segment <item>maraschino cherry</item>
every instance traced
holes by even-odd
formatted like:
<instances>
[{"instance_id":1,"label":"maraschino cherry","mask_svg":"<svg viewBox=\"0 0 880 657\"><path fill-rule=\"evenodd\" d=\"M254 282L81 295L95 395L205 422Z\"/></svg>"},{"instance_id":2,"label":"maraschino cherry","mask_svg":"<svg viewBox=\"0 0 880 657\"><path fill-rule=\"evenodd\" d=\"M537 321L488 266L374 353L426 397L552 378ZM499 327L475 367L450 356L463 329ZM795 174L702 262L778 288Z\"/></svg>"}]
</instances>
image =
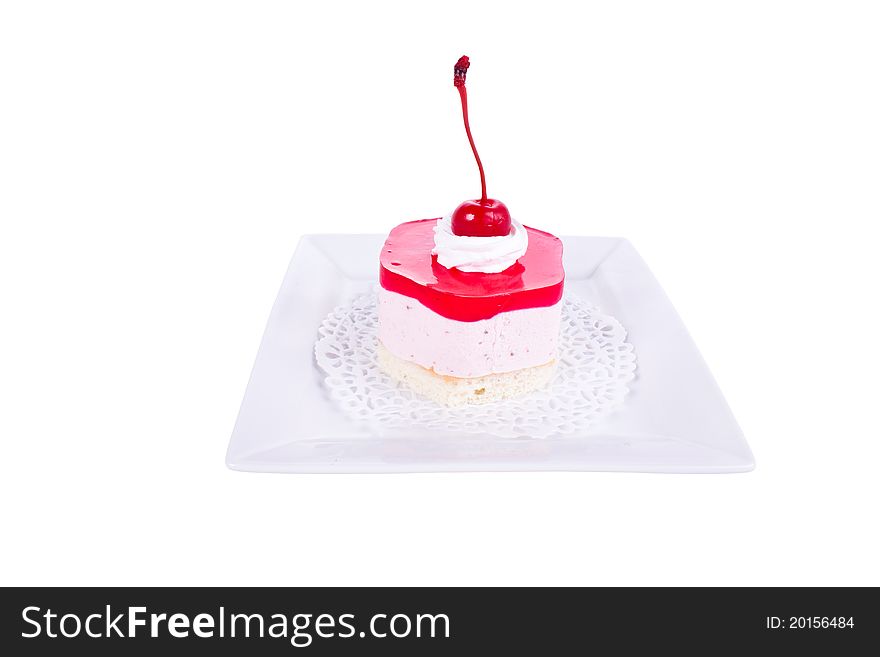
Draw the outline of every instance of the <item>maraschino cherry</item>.
<instances>
[{"instance_id":1,"label":"maraschino cherry","mask_svg":"<svg viewBox=\"0 0 880 657\"><path fill-rule=\"evenodd\" d=\"M454 84L460 95L464 125L480 174L482 190L481 199L465 201L454 210L451 220L451 227L454 234L460 236L486 237L508 235L511 229L511 219L507 207L499 200L487 198L485 176L482 164L470 131L467 104L467 94L465 83L467 70L470 64L468 56L462 56L454 66Z\"/></svg>"}]
</instances>

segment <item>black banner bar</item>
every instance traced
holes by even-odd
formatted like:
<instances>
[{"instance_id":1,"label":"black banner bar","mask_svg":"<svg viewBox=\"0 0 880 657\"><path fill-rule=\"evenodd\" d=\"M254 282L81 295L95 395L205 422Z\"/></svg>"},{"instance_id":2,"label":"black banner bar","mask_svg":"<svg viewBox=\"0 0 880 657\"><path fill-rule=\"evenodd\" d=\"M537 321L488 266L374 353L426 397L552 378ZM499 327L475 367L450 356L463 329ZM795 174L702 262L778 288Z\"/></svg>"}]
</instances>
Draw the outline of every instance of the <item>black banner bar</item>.
<instances>
[{"instance_id":1,"label":"black banner bar","mask_svg":"<svg viewBox=\"0 0 880 657\"><path fill-rule=\"evenodd\" d=\"M211 654L281 655L286 654L334 655L349 654L421 655L513 652L517 654L580 654L597 649L603 654L628 654L647 649L670 650L675 655L775 649L787 654L850 654L878 647L880 610L876 589L814 588L593 588L589 589L505 588L496 589L426 588L8 588L2 590L0 654L68 654L72 649L91 655L149 654L176 655Z\"/></svg>"}]
</instances>

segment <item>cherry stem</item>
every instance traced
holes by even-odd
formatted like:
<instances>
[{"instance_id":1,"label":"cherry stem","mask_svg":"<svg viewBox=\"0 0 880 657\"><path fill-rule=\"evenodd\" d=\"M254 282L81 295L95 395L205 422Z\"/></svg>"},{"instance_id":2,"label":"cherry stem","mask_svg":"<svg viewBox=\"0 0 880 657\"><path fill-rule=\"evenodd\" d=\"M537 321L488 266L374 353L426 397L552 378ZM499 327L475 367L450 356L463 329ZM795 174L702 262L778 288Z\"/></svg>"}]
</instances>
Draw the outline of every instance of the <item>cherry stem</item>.
<instances>
[{"instance_id":1,"label":"cherry stem","mask_svg":"<svg viewBox=\"0 0 880 657\"><path fill-rule=\"evenodd\" d=\"M471 147L479 170L481 181L481 192L482 190L481 204L486 204L487 200L486 181L483 166L470 130L468 113L467 98L467 93L465 85L465 77L467 68L469 64L466 57L462 57L456 67L455 85L458 90L460 95L464 125L469 142ZM464 59L464 67L458 68L462 63Z\"/></svg>"}]
</instances>

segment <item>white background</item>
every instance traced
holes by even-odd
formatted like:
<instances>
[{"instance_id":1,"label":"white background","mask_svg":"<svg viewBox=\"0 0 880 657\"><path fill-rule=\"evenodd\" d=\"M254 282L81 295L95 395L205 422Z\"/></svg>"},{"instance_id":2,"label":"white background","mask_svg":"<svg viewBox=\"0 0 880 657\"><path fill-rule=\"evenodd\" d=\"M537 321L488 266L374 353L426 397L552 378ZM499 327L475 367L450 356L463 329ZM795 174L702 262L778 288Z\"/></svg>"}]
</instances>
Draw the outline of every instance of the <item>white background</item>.
<instances>
[{"instance_id":1,"label":"white background","mask_svg":"<svg viewBox=\"0 0 880 657\"><path fill-rule=\"evenodd\" d=\"M878 225L880 210L880 26L876 4L850 2L442 3L147 2L5 2L0 9L0 459L0 583L153 585L508 584L880 584L878 525ZM475 137L487 168L489 190L524 221L556 233L625 236L639 249L673 300L722 387L756 454L758 469L744 475L480 474L288 476L235 473L224 468L224 452L272 301L298 238L307 232L385 232L401 221L439 215L480 191L452 84L452 65L463 52L473 59L468 84Z\"/></svg>"}]
</instances>

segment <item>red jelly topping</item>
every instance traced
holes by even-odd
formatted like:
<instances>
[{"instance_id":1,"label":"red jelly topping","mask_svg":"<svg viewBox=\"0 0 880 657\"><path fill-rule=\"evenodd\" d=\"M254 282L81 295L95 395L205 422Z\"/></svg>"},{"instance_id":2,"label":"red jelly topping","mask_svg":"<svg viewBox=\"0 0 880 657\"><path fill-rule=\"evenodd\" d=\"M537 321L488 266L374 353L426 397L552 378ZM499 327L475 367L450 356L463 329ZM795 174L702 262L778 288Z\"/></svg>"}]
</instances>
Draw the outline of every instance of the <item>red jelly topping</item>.
<instances>
[{"instance_id":1,"label":"red jelly topping","mask_svg":"<svg viewBox=\"0 0 880 657\"><path fill-rule=\"evenodd\" d=\"M554 305L561 299L564 281L561 240L551 234L527 227L529 241L526 253L512 266L500 273L463 272L441 266L431 254L434 244L434 227L437 219L427 219L400 224L391 231L382 250L380 258L380 283L383 288L415 299L441 316L460 321L475 321L490 318L501 312Z\"/></svg>"}]
</instances>

